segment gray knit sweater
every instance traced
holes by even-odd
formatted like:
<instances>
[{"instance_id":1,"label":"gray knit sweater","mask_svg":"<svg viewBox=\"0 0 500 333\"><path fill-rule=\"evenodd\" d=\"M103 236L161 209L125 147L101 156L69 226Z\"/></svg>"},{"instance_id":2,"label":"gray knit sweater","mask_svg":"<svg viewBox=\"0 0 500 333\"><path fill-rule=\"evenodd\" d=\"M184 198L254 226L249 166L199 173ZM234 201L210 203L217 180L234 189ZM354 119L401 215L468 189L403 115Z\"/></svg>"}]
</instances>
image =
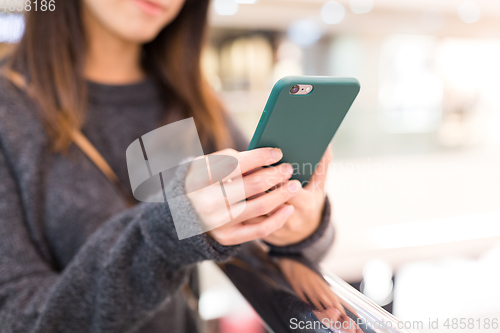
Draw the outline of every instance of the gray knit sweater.
<instances>
[{"instance_id":1,"label":"gray knit sweater","mask_svg":"<svg viewBox=\"0 0 500 333\"><path fill-rule=\"evenodd\" d=\"M179 291L198 262L206 260L224 261L233 256L239 247L223 247L205 234L178 241L168 205L161 203L140 203L128 210L121 195L92 162L74 144L66 154L51 153L48 139L31 103L24 93L7 82L0 80L0 332L163 332L176 333L196 331L195 322ZM89 109L83 132L107 160L124 184L130 188L125 157L126 147L138 137L160 126L165 106L152 79L137 84L113 87L89 82ZM304 252L317 259L331 244L334 235L329 223L329 209L325 209L322 225L309 239L293 246L274 249L280 252ZM228 124L238 150L246 150L246 143L233 124ZM183 192L184 179L182 175L168 185L172 191ZM196 214L189 203L185 201L184 212L196 219ZM205 153L210 153L213 147L204 147Z\"/></svg>"}]
</instances>

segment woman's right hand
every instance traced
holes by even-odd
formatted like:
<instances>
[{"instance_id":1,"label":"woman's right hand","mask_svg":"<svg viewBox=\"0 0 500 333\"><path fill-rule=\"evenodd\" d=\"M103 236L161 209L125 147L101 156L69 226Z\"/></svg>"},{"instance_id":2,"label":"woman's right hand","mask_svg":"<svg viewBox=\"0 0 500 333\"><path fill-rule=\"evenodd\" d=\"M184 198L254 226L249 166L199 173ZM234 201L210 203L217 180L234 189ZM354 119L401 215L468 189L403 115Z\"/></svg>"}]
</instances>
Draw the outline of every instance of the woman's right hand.
<instances>
[{"instance_id":1,"label":"woman's right hand","mask_svg":"<svg viewBox=\"0 0 500 333\"><path fill-rule=\"evenodd\" d=\"M229 203L240 206L241 213L233 218L230 222L227 222L227 210L221 208L220 197L216 197L210 189L197 191L187 195L205 227L210 230L207 234L224 246L235 245L266 237L283 226L295 209L292 205L285 204L288 200L297 194L301 186L298 180L288 181L294 171L290 164L284 164L263 168L279 161L283 156L281 150L276 148L261 148L240 153L230 148L213 154L231 156L238 160L240 175L236 175L239 180L234 182L224 182L225 192L231 191L231 187L242 185L244 189L244 195L246 202ZM191 184L196 181L200 174L191 168L186 178L186 189ZM258 223L244 223L249 220L260 216L266 216ZM209 225L218 226L212 229ZM272 213L269 217L264 215Z\"/></svg>"}]
</instances>

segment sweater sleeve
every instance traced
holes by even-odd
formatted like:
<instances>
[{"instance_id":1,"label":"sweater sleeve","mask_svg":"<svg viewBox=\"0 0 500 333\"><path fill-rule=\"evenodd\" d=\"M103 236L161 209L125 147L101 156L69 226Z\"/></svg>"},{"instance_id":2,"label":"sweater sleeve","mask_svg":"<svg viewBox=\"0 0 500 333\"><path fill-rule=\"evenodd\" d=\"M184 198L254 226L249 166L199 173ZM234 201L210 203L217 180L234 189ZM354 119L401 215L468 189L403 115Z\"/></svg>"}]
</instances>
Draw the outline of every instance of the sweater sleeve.
<instances>
[{"instance_id":1,"label":"sweater sleeve","mask_svg":"<svg viewBox=\"0 0 500 333\"><path fill-rule=\"evenodd\" d=\"M270 244L270 255L293 255L302 254L308 259L317 262L321 261L325 256L332 245L335 237L335 229L331 221L331 205L328 199L326 197L320 224L314 233L306 239L298 243L283 247L274 246ZM227 121L234 144L236 150L241 151L247 150L248 146L248 140L239 129L232 118L228 116Z\"/></svg>"},{"instance_id":2,"label":"sweater sleeve","mask_svg":"<svg viewBox=\"0 0 500 333\"><path fill-rule=\"evenodd\" d=\"M108 220L88 239L67 267L61 272L54 270L41 256L29 235L18 185L8 161L0 146L0 332L131 332L154 315L183 284L190 269L196 263L208 259L222 261L234 255L238 247L226 247L217 243L204 234L178 241L168 204L142 203ZM183 191L183 179L176 179L170 185L173 191ZM187 201L185 209L192 210Z\"/></svg>"}]
</instances>

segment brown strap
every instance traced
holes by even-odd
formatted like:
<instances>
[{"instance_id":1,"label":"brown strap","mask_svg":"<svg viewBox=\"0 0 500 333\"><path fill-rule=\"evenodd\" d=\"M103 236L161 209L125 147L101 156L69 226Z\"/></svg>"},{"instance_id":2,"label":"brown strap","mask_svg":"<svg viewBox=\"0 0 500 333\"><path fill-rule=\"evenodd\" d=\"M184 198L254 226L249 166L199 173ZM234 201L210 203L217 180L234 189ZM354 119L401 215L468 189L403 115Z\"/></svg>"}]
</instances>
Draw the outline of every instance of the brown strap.
<instances>
[{"instance_id":1,"label":"brown strap","mask_svg":"<svg viewBox=\"0 0 500 333\"><path fill-rule=\"evenodd\" d=\"M73 141L79 148L100 170L108 179L120 192L124 196L128 206L132 206L136 203L127 191L125 187L121 182L116 174L105 159L95 147L80 130L73 128L70 134ZM4 68L2 71L2 75L11 81L17 87L30 93L28 84L21 74L13 70Z\"/></svg>"},{"instance_id":2,"label":"brown strap","mask_svg":"<svg viewBox=\"0 0 500 333\"><path fill-rule=\"evenodd\" d=\"M126 200L129 207L133 206L135 204L134 200L126 190L125 187L116 174L110 166L105 159L95 147L87 138L82 132L76 129L72 129L71 136L73 141L88 158L93 162L115 187L119 190Z\"/></svg>"},{"instance_id":3,"label":"brown strap","mask_svg":"<svg viewBox=\"0 0 500 333\"><path fill-rule=\"evenodd\" d=\"M27 90L28 88L26 81L22 75L20 73L7 68L3 68L1 74L13 83L14 85L23 90Z\"/></svg>"}]
</instances>

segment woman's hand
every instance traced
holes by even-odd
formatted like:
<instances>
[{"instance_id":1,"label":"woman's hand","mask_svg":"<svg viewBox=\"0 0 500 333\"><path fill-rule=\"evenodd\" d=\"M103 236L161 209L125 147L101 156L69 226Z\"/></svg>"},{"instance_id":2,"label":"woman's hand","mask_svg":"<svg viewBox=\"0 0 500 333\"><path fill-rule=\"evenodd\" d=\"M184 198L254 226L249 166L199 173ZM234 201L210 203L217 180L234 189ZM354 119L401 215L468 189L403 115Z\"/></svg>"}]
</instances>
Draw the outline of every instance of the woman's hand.
<instances>
[{"instance_id":1,"label":"woman's hand","mask_svg":"<svg viewBox=\"0 0 500 333\"><path fill-rule=\"evenodd\" d=\"M325 184L328 167L332 157L331 149L328 147L309 182L305 187L299 189L296 195L289 199L285 204L294 206L294 212L283 226L267 236L263 237L266 242L278 246L285 246L297 243L309 237L318 227L321 221L325 198ZM266 217L259 217L248 222L253 223L257 223Z\"/></svg>"},{"instance_id":2,"label":"woman's hand","mask_svg":"<svg viewBox=\"0 0 500 333\"><path fill-rule=\"evenodd\" d=\"M346 314L344 307L339 298L324 279L315 272L304 265L294 260L286 258L278 258L278 264L283 274L299 298L306 303L313 306L313 312L319 321L335 332L348 333L362 333L362 330Z\"/></svg>"},{"instance_id":3,"label":"woman's hand","mask_svg":"<svg viewBox=\"0 0 500 333\"><path fill-rule=\"evenodd\" d=\"M228 202L231 206L231 210L242 212L229 222L225 219L227 215L227 205L221 205L220 199L216 197L212 186L200 190L187 195L201 220L205 230L210 230L207 234L223 245L234 245L266 237L282 227L294 211L293 205L287 204L301 189L299 181L289 181L293 171L278 172L274 169L280 168L286 170L282 165L274 167L261 168L278 162L282 157L281 149L271 148L262 148L249 151L239 152L228 148L213 155L220 155L233 156L238 160L239 168L238 172L230 175L229 179L235 176L234 181L224 180L224 188L227 193L238 190L238 185L243 185L244 189L243 202ZM202 179L202 173L192 167L186 178L186 188L193 187ZM257 223L248 224L243 222L261 217ZM273 178L265 174L270 171L275 173ZM266 191L280 185L279 190ZM232 200L228 195L227 199Z\"/></svg>"}]
</instances>

